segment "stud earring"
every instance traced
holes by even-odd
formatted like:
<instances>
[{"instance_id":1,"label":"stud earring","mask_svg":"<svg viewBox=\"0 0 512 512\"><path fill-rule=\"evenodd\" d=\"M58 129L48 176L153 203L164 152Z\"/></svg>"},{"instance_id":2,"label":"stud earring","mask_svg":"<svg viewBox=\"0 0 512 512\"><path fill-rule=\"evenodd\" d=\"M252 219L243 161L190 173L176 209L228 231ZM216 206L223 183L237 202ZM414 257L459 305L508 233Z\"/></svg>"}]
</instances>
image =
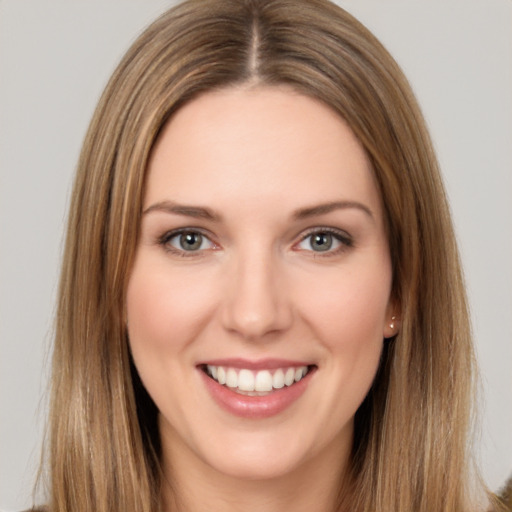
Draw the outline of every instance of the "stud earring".
<instances>
[{"instance_id":1,"label":"stud earring","mask_svg":"<svg viewBox=\"0 0 512 512\"><path fill-rule=\"evenodd\" d=\"M392 316L392 321L389 325L390 329L394 330L395 326L395 325L394 321L396 320L396 316Z\"/></svg>"}]
</instances>

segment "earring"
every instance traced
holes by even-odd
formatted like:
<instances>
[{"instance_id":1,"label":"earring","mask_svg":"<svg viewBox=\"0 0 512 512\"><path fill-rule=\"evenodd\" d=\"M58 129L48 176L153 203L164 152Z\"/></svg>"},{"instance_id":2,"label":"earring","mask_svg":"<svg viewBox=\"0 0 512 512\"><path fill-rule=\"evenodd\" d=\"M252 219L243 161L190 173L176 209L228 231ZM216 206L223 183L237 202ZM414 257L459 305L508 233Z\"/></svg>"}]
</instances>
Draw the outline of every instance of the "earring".
<instances>
[{"instance_id":1,"label":"earring","mask_svg":"<svg viewBox=\"0 0 512 512\"><path fill-rule=\"evenodd\" d=\"M389 325L390 329L394 331L395 325L394 321L396 320L396 316L392 316L392 321Z\"/></svg>"}]
</instances>

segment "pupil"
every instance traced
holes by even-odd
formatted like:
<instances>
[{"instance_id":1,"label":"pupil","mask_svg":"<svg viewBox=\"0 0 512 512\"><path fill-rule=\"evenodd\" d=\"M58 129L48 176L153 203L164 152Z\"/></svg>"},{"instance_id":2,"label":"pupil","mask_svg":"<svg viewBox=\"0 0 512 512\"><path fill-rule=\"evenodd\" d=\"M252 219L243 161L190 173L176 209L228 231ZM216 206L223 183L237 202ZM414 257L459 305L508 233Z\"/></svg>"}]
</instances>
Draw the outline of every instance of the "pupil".
<instances>
[{"instance_id":1,"label":"pupil","mask_svg":"<svg viewBox=\"0 0 512 512\"><path fill-rule=\"evenodd\" d=\"M189 250L187 251L199 249L202 243L202 235L197 233L186 233L181 235L180 240L180 244L184 250Z\"/></svg>"},{"instance_id":2,"label":"pupil","mask_svg":"<svg viewBox=\"0 0 512 512\"><path fill-rule=\"evenodd\" d=\"M326 251L330 249L332 245L332 235L325 233L319 233L314 235L311 244L313 249L317 251Z\"/></svg>"}]
</instances>

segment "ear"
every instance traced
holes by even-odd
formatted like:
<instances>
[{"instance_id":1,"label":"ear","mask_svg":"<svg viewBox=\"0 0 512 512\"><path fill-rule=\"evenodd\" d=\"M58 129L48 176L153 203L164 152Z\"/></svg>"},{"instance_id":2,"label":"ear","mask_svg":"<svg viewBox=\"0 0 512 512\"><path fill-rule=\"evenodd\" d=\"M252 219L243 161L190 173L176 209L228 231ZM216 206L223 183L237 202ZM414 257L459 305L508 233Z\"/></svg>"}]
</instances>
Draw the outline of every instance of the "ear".
<instances>
[{"instance_id":1,"label":"ear","mask_svg":"<svg viewBox=\"0 0 512 512\"><path fill-rule=\"evenodd\" d=\"M383 329L383 337L386 339L391 338L397 335L400 330L401 324L401 320L400 309L394 301L390 300L387 308L386 313Z\"/></svg>"}]
</instances>

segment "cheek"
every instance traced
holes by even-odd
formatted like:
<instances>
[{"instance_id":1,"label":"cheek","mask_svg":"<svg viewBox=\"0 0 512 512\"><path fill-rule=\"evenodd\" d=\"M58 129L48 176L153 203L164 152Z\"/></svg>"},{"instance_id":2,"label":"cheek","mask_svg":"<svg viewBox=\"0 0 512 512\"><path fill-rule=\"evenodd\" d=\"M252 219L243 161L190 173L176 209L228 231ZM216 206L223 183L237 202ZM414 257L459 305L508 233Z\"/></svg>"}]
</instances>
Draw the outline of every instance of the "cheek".
<instances>
[{"instance_id":1,"label":"cheek","mask_svg":"<svg viewBox=\"0 0 512 512\"><path fill-rule=\"evenodd\" d=\"M391 270L384 254L382 260L377 259L373 265L366 262L346 270L337 268L313 282L304 282L294 292L299 298L302 317L328 353L324 364L331 370L338 387L347 391L346 397L352 395L356 409L365 396L375 376L382 351L391 284Z\"/></svg>"},{"instance_id":2,"label":"cheek","mask_svg":"<svg viewBox=\"0 0 512 512\"><path fill-rule=\"evenodd\" d=\"M214 286L205 286L205 282L212 282L197 272L185 272L174 269L162 258L155 258L142 251L134 265L128 285L126 301L126 315L130 348L136 368L145 387L159 409L177 421L185 414L179 396L185 389L191 402L195 399L189 393L193 383L189 380L196 374L184 371L192 365L187 349L199 335L213 312L211 290Z\"/></svg>"},{"instance_id":3,"label":"cheek","mask_svg":"<svg viewBox=\"0 0 512 512\"><path fill-rule=\"evenodd\" d=\"M144 373L145 367L151 374L153 369L162 367L165 373L176 364L178 354L186 349L189 344L195 339L211 317L213 309L212 287L206 285L209 281L199 274L175 271L171 272L167 264L147 258L139 258L133 269L127 291L127 322L131 350L139 373Z\"/></svg>"},{"instance_id":4,"label":"cheek","mask_svg":"<svg viewBox=\"0 0 512 512\"><path fill-rule=\"evenodd\" d=\"M391 284L390 272L370 272L364 267L359 271L352 271L348 273L334 272L321 281L305 283L301 290L296 290L296 295L301 297L303 315L311 326L321 334L320 338L334 349L346 345L357 345L374 340L381 342L384 337L384 328L386 320Z\"/></svg>"}]
</instances>

